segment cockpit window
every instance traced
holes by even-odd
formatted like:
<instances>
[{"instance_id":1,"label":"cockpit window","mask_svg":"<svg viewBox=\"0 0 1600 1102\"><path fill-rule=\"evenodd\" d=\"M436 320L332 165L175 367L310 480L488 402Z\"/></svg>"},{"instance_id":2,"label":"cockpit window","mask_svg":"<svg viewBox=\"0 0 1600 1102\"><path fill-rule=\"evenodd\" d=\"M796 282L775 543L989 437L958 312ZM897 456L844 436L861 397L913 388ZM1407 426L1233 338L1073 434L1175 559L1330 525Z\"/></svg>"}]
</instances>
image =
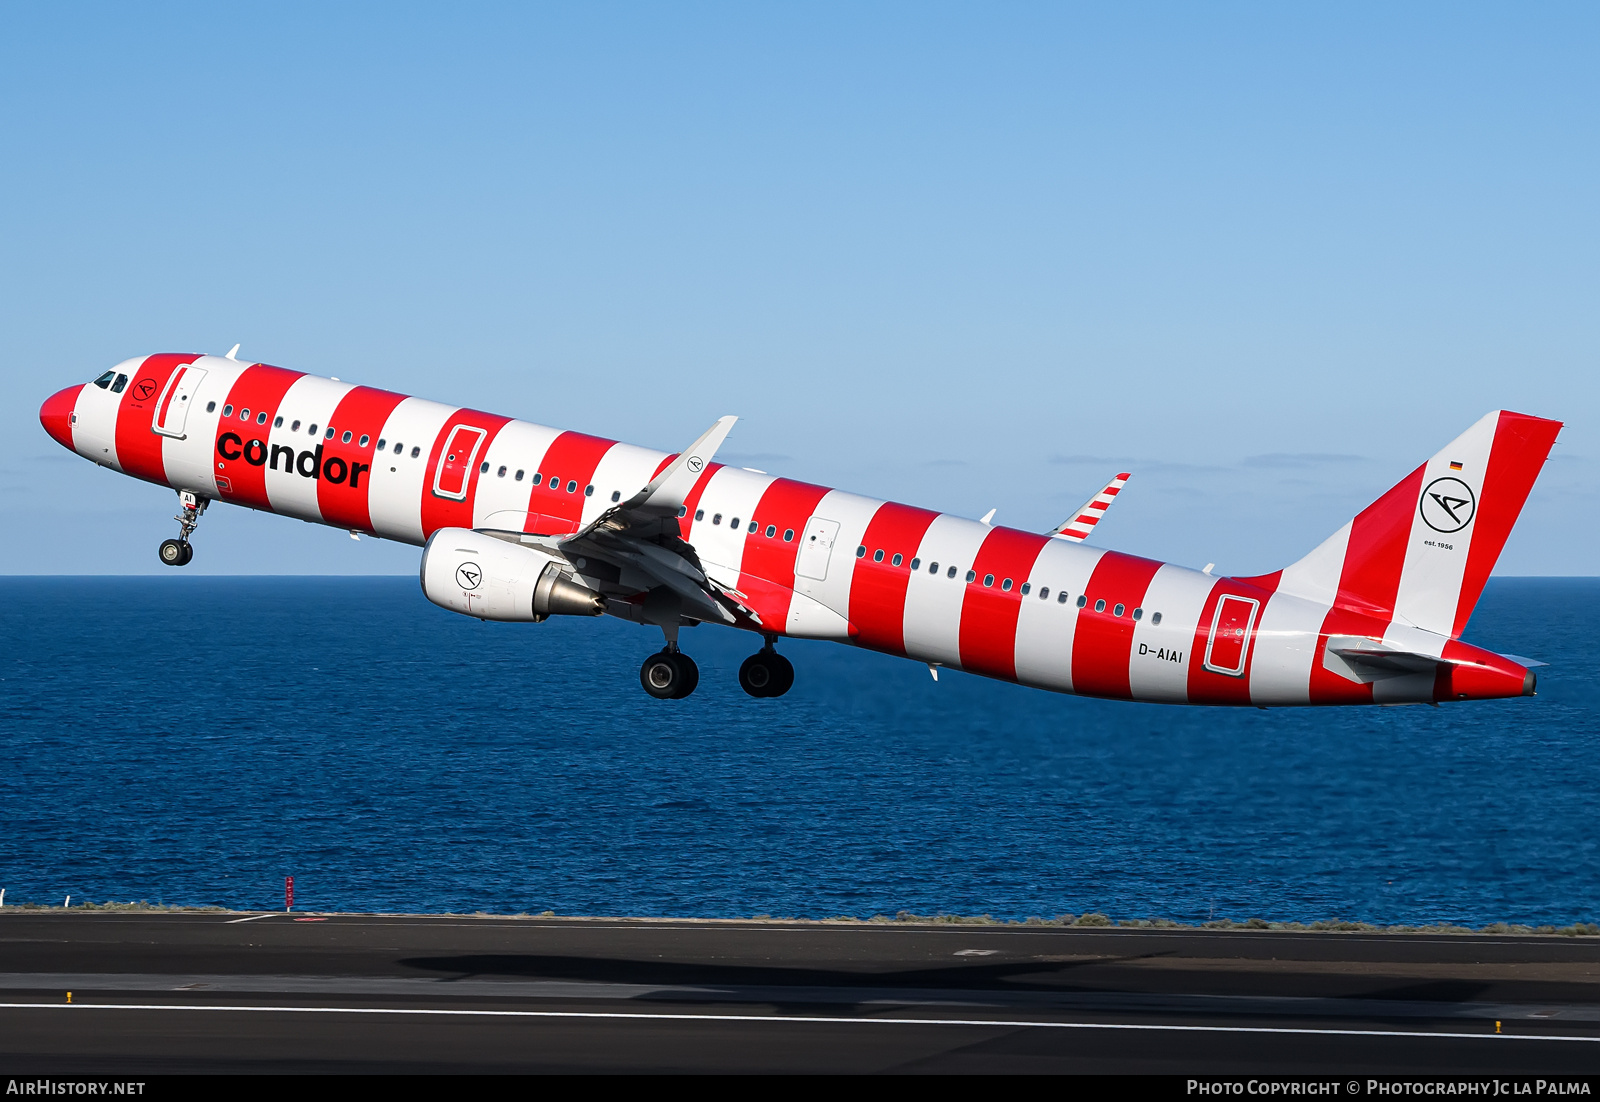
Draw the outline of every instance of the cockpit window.
<instances>
[{"instance_id":1,"label":"cockpit window","mask_svg":"<svg viewBox=\"0 0 1600 1102\"><path fill-rule=\"evenodd\" d=\"M111 392L119 394L123 391L128 381L128 375L119 373L115 381L110 388Z\"/></svg>"},{"instance_id":2,"label":"cockpit window","mask_svg":"<svg viewBox=\"0 0 1600 1102\"><path fill-rule=\"evenodd\" d=\"M104 389L108 388L113 379L117 376L115 371L108 371L94 381L93 385Z\"/></svg>"}]
</instances>

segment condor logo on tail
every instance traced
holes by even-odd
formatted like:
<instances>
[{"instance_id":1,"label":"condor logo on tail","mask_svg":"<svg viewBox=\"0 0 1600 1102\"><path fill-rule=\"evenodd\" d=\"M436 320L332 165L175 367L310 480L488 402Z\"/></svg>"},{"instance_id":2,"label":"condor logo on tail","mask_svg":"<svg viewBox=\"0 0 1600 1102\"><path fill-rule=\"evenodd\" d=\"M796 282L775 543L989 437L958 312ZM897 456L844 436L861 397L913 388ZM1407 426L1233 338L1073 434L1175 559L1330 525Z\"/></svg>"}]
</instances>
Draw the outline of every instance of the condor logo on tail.
<instances>
[{"instance_id":1,"label":"condor logo on tail","mask_svg":"<svg viewBox=\"0 0 1600 1102\"><path fill-rule=\"evenodd\" d=\"M370 470L370 463L349 462L338 456L323 458L324 445L319 444L315 449L298 452L286 445L274 445L270 448L258 438L245 442L237 433L227 432L219 437L216 447L217 454L226 460L242 460L254 466L265 466L278 471L280 459L285 473L292 472L304 477L336 484L347 484L358 489L362 473Z\"/></svg>"},{"instance_id":2,"label":"condor logo on tail","mask_svg":"<svg viewBox=\"0 0 1600 1102\"><path fill-rule=\"evenodd\" d=\"M1420 509L1423 520L1434 530L1443 533L1452 533L1464 529L1475 513L1475 497L1470 487L1462 480L1452 477L1443 477L1435 480L1426 487L1421 498Z\"/></svg>"}]
</instances>

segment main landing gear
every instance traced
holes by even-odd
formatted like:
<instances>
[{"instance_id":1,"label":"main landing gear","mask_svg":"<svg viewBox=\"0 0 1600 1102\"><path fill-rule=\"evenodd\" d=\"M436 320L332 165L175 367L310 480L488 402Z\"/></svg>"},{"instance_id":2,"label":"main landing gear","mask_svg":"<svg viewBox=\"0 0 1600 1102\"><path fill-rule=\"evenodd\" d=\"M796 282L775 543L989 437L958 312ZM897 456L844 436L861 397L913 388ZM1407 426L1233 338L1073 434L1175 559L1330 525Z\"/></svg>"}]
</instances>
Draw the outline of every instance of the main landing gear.
<instances>
[{"instance_id":1,"label":"main landing gear","mask_svg":"<svg viewBox=\"0 0 1600 1102\"><path fill-rule=\"evenodd\" d=\"M669 642L664 649L648 657L640 668L640 684L648 694L658 699L681 699L690 695L699 683L699 672L696 663L677 648L675 642ZM739 669L739 684L750 696L760 698L781 696L791 688L794 680L794 671L791 663L775 651L770 640L762 650L746 659Z\"/></svg>"},{"instance_id":2,"label":"main landing gear","mask_svg":"<svg viewBox=\"0 0 1600 1102\"><path fill-rule=\"evenodd\" d=\"M648 694L658 699L681 699L691 694L698 685L699 677L698 667L690 657L678 650L675 645L669 644L667 648L647 658L640 670L641 685Z\"/></svg>"},{"instance_id":3,"label":"main landing gear","mask_svg":"<svg viewBox=\"0 0 1600 1102\"><path fill-rule=\"evenodd\" d=\"M745 660L739 671L739 684L748 694L757 698L782 696L791 688L794 680L793 666L785 657L777 653L769 639L763 649Z\"/></svg>"},{"instance_id":4,"label":"main landing gear","mask_svg":"<svg viewBox=\"0 0 1600 1102\"><path fill-rule=\"evenodd\" d=\"M163 540L157 554L164 565L178 567L187 565L193 559L193 550L188 538L197 526L199 518L209 504L209 500L187 491L179 491L181 511L174 519L180 523L180 536L176 539Z\"/></svg>"}]
</instances>

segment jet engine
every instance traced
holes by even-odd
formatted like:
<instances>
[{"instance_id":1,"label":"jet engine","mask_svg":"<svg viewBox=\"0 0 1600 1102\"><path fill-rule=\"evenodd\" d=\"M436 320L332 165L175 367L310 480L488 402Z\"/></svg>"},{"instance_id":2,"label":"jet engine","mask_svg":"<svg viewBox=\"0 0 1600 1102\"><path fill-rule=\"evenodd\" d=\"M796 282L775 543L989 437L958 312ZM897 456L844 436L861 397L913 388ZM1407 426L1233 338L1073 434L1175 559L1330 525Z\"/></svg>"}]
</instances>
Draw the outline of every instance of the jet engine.
<instances>
[{"instance_id":1,"label":"jet engine","mask_svg":"<svg viewBox=\"0 0 1600 1102\"><path fill-rule=\"evenodd\" d=\"M605 609L604 598L572 576L570 563L545 551L463 528L446 528L435 531L424 547L420 570L422 590L428 599L443 608L486 620L517 622L540 622L552 615L600 615Z\"/></svg>"}]
</instances>

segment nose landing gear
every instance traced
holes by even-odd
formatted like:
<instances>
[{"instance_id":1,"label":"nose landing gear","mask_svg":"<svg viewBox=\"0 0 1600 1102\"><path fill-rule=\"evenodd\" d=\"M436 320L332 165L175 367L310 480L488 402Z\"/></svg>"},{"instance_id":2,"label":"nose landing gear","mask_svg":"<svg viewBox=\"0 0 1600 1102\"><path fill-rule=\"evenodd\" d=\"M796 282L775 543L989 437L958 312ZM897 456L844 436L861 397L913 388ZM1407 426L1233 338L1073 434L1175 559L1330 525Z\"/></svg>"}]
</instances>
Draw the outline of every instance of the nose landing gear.
<instances>
[{"instance_id":1,"label":"nose landing gear","mask_svg":"<svg viewBox=\"0 0 1600 1102\"><path fill-rule=\"evenodd\" d=\"M193 550L188 538L197 526L199 518L209 504L209 500L187 491L179 491L181 511L174 519L180 523L180 536L176 539L163 540L157 554L164 565L178 567L187 565L193 559Z\"/></svg>"},{"instance_id":2,"label":"nose landing gear","mask_svg":"<svg viewBox=\"0 0 1600 1102\"><path fill-rule=\"evenodd\" d=\"M793 666L785 657L775 651L770 638L763 649L745 660L739 671L739 683L746 693L756 698L775 697L785 694L792 686L794 679Z\"/></svg>"}]
</instances>

